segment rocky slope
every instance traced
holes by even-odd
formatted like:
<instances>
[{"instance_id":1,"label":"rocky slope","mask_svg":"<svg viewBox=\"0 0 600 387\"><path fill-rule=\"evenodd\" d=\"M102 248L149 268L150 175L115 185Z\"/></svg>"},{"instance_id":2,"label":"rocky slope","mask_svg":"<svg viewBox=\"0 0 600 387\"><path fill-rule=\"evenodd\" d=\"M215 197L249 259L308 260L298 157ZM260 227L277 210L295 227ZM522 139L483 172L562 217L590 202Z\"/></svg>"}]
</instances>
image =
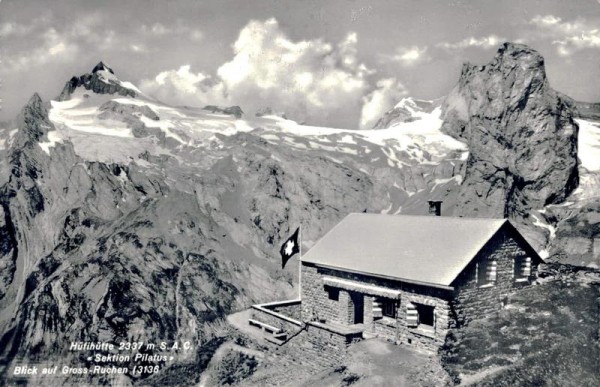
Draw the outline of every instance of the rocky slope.
<instances>
[{"instance_id":1,"label":"rocky slope","mask_svg":"<svg viewBox=\"0 0 600 387\"><path fill-rule=\"evenodd\" d=\"M277 255L279 244L295 226L303 225L303 243L308 247L350 211L397 212L433 193L446 197L457 182L465 152L465 145L434 129L426 139L417 126L404 127L408 133L398 134L396 130L362 133L357 131L307 127L273 116L242 120L228 114L192 108L173 108L137 92L135 86L119 80L111 69L101 63L91 73L72 78L84 81L69 81L58 99L47 103L35 95L24 108L14 129L3 131L3 153L6 173L1 192L0 251L0 371L4 378L16 358L46 364L59 360L66 365L89 366L88 352L69 352L67 343L74 341L98 341L193 342L197 351L176 353L176 364L197 364L197 358L216 336L221 319L230 312L257 302L294 296L295 265L282 272ZM113 375L103 377L70 375L56 381L131 384L136 378ZM423 122L440 122L434 115Z\"/></svg>"},{"instance_id":2,"label":"rocky slope","mask_svg":"<svg viewBox=\"0 0 600 387\"><path fill-rule=\"evenodd\" d=\"M249 304L294 296L295 267L280 269L277 255L279 244L298 224L303 226L303 244L306 249L349 212L426 214L428 198L444 200L443 215L508 216L515 220L538 248L554 258L587 265L598 255L600 165L595 161L600 145L600 126L594 121L593 106L588 109L550 89L540 55L526 46L503 44L493 62L484 66L465 65L458 84L443 103L405 99L378 122L377 130L349 130L304 126L275 115L242 116L242 109L171 107L144 94L101 62L90 73L70 79L58 99L44 103L36 94L26 105L16 122L0 129L0 375L18 358L52 362L55 358L72 365L88 365L87 353L70 352L65 344L74 341L190 341L196 346L193 352L178 351L174 365L164 364L166 376L182 367L206 363L207 352L219 341L219 327L224 316ZM58 381L136 384L139 378L112 376L68 376Z\"/></svg>"}]
</instances>

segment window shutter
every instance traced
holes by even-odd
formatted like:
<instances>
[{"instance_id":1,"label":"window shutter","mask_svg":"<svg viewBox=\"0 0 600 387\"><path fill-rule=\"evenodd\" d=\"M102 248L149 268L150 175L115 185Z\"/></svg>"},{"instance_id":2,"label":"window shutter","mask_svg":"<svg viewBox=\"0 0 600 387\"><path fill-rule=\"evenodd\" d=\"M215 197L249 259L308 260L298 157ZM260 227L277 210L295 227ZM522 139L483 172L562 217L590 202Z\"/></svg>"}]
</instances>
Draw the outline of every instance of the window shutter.
<instances>
[{"instance_id":1,"label":"window shutter","mask_svg":"<svg viewBox=\"0 0 600 387\"><path fill-rule=\"evenodd\" d=\"M488 281L492 282L496 281L497 277L497 262L494 260L487 263L486 268L486 276Z\"/></svg>"},{"instance_id":2,"label":"window shutter","mask_svg":"<svg viewBox=\"0 0 600 387\"><path fill-rule=\"evenodd\" d=\"M380 299L375 299L373 302L373 318L376 319L381 319L383 316L382 303Z\"/></svg>"},{"instance_id":3,"label":"window shutter","mask_svg":"<svg viewBox=\"0 0 600 387\"><path fill-rule=\"evenodd\" d=\"M408 327L417 327L418 325L418 312L416 308L412 303L408 303L406 309L406 319Z\"/></svg>"},{"instance_id":4,"label":"window shutter","mask_svg":"<svg viewBox=\"0 0 600 387\"><path fill-rule=\"evenodd\" d=\"M531 274L531 259L530 257L526 257L522 260L521 269L521 276L525 277L529 277Z\"/></svg>"}]
</instances>

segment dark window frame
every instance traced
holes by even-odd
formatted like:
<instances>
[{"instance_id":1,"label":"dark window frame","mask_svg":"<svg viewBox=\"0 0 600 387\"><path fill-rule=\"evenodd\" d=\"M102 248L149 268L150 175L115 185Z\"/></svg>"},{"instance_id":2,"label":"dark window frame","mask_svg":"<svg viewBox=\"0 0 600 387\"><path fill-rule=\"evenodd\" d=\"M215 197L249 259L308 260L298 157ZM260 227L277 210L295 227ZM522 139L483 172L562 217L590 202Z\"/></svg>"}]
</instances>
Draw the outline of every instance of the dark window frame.
<instances>
[{"instance_id":1,"label":"dark window frame","mask_svg":"<svg viewBox=\"0 0 600 387\"><path fill-rule=\"evenodd\" d=\"M397 303L395 300L391 299L384 298L380 298L381 302L382 309L382 313L383 317L387 317L391 318L396 319L397 313Z\"/></svg>"},{"instance_id":2,"label":"dark window frame","mask_svg":"<svg viewBox=\"0 0 600 387\"><path fill-rule=\"evenodd\" d=\"M516 281L525 281L529 279L532 275L533 271L533 259L529 256L524 254L520 254L515 257L514 262L514 268L513 275ZM528 274L523 275L524 267L527 263L527 259L529 262L529 270Z\"/></svg>"},{"instance_id":3,"label":"dark window frame","mask_svg":"<svg viewBox=\"0 0 600 387\"><path fill-rule=\"evenodd\" d=\"M434 306L413 302L414 307L417 309L418 317L418 328L422 325L429 327L434 329L436 324L435 317L435 306Z\"/></svg>"},{"instance_id":4,"label":"dark window frame","mask_svg":"<svg viewBox=\"0 0 600 387\"><path fill-rule=\"evenodd\" d=\"M480 287L484 287L493 286L497 284L498 278L497 269L498 271L498 263L497 259L486 259L488 260L483 260L477 263L476 269L477 281L477 285ZM493 278L490 277L490 270L487 269L492 266L496 267L493 272L494 274Z\"/></svg>"},{"instance_id":5,"label":"dark window frame","mask_svg":"<svg viewBox=\"0 0 600 387\"><path fill-rule=\"evenodd\" d=\"M325 291L327 292L328 298L329 300L334 301L339 301L339 299L340 289L326 285L325 286Z\"/></svg>"}]
</instances>

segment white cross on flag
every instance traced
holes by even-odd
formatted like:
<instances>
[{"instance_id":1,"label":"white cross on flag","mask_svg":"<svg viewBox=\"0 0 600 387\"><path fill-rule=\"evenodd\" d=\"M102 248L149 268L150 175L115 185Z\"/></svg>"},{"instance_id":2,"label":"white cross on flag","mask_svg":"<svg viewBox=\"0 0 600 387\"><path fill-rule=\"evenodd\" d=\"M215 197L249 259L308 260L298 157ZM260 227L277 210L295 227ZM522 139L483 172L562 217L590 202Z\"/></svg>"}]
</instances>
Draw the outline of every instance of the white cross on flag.
<instances>
[{"instance_id":1,"label":"white cross on flag","mask_svg":"<svg viewBox=\"0 0 600 387\"><path fill-rule=\"evenodd\" d=\"M288 260L294 255L300 251L299 240L299 232L300 228L298 227L292 236L291 236L281 245L280 252L282 260L282 269L284 268Z\"/></svg>"}]
</instances>

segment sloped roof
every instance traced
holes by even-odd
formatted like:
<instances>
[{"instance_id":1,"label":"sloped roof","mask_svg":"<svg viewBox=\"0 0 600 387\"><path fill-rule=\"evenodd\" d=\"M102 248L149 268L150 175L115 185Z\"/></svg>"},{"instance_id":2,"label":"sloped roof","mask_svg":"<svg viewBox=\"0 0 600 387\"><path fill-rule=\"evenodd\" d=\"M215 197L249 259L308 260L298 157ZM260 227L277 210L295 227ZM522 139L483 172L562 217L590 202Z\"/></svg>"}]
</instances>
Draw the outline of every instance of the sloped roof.
<instances>
[{"instance_id":1,"label":"sloped roof","mask_svg":"<svg viewBox=\"0 0 600 387\"><path fill-rule=\"evenodd\" d=\"M508 220L502 219L469 218L368 214L349 214L345 218L311 248L302 258L304 262L404 280L449 286L481 249Z\"/></svg>"}]
</instances>

